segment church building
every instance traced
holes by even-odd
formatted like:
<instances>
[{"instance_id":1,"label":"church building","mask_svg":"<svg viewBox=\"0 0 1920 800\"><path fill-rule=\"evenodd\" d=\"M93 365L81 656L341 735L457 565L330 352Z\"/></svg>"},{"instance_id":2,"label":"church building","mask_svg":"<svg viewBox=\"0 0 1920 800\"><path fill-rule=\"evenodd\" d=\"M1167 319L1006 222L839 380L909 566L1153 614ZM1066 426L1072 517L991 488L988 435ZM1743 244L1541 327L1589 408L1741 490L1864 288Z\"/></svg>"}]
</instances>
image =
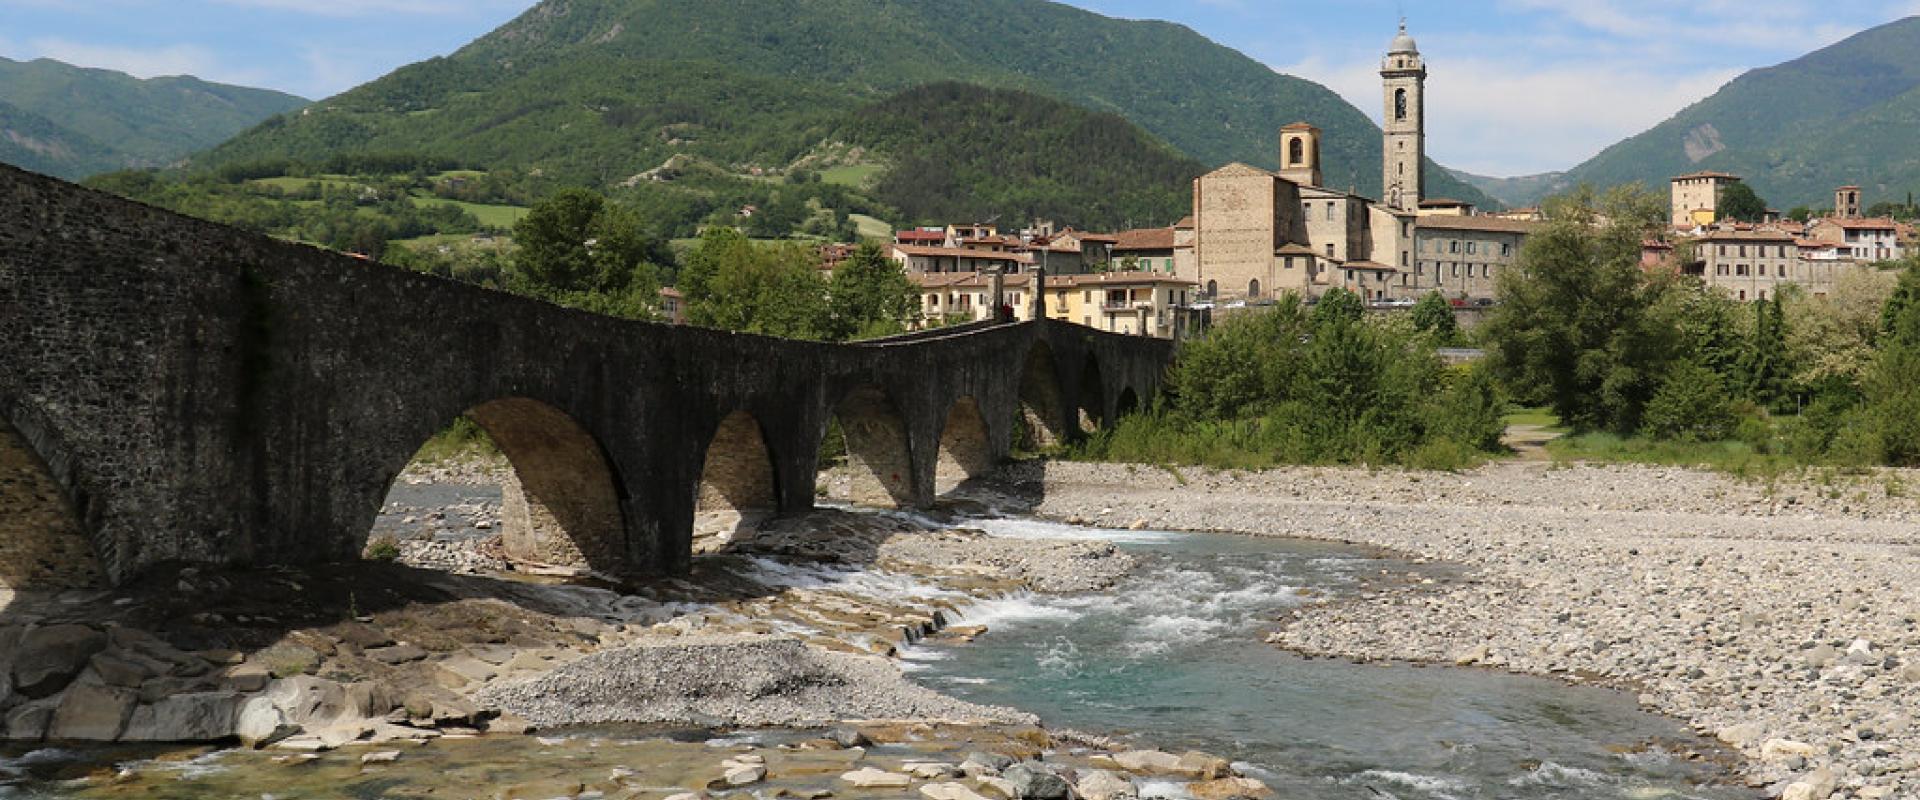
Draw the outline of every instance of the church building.
<instances>
[{"instance_id":1,"label":"church building","mask_svg":"<svg viewBox=\"0 0 1920 800\"><path fill-rule=\"evenodd\" d=\"M1413 283L1406 277L1414 271L1415 226L1425 190L1423 171L1425 149L1424 92L1427 68L1403 22L1382 63L1385 115L1383 150L1383 202L1324 186L1321 153L1322 131L1304 122L1287 125L1279 131L1279 171L1271 172L1241 163L1230 164L1195 180L1193 188L1192 257L1180 263L1205 294L1218 302L1264 302L1289 291L1309 298L1341 285L1374 302L1408 295Z\"/></svg>"}]
</instances>

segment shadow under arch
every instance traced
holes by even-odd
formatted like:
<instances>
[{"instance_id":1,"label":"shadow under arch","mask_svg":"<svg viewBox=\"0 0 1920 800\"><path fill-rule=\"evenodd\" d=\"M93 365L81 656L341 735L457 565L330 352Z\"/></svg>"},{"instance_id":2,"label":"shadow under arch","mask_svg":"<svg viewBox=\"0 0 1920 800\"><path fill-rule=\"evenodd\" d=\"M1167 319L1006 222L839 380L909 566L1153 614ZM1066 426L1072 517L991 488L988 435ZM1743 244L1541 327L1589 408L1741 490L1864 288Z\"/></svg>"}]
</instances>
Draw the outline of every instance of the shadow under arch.
<instances>
[{"instance_id":1,"label":"shadow under arch","mask_svg":"<svg viewBox=\"0 0 1920 800\"><path fill-rule=\"evenodd\" d=\"M849 498L854 504L886 508L912 507L916 502L908 430L892 399L878 387L866 385L849 392L835 407L833 413L845 435L848 467L851 474Z\"/></svg>"},{"instance_id":2,"label":"shadow under arch","mask_svg":"<svg viewBox=\"0 0 1920 800\"><path fill-rule=\"evenodd\" d=\"M716 552L731 542L734 536L775 513L778 506L777 477L772 456L759 420L745 410L735 410L719 423L707 446L699 481L695 489L695 520L693 534L693 551L695 555Z\"/></svg>"},{"instance_id":3,"label":"shadow under arch","mask_svg":"<svg viewBox=\"0 0 1920 800\"><path fill-rule=\"evenodd\" d=\"M1088 433L1096 432L1106 424L1105 387L1098 362L1093 354L1089 353L1080 374L1079 412L1078 421L1082 431Z\"/></svg>"},{"instance_id":4,"label":"shadow under arch","mask_svg":"<svg viewBox=\"0 0 1920 800\"><path fill-rule=\"evenodd\" d=\"M501 534L506 553L514 561L543 566L582 568L609 576L632 572L620 490L608 456L599 441L570 415L547 403L522 396L489 401L468 409L463 415L485 432L513 469L502 485Z\"/></svg>"},{"instance_id":5,"label":"shadow under arch","mask_svg":"<svg viewBox=\"0 0 1920 800\"><path fill-rule=\"evenodd\" d=\"M1061 385L1052 349L1045 341L1036 341L1029 349L1022 370L1019 394L1018 429L1023 432L1024 443L1032 450L1059 444L1066 434L1068 421L1062 398Z\"/></svg>"},{"instance_id":6,"label":"shadow under arch","mask_svg":"<svg viewBox=\"0 0 1920 800\"><path fill-rule=\"evenodd\" d=\"M951 406L942 428L934 471L934 494L938 496L954 490L971 478L987 476L995 467L990 437L984 417L976 400L971 396L958 399Z\"/></svg>"},{"instance_id":7,"label":"shadow under arch","mask_svg":"<svg viewBox=\"0 0 1920 800\"><path fill-rule=\"evenodd\" d=\"M104 584L107 576L98 546L83 521L82 498L77 498L57 476L56 455L44 456L41 448L51 448L45 437L32 437L6 413L0 414L0 590L53 590L97 587Z\"/></svg>"},{"instance_id":8,"label":"shadow under arch","mask_svg":"<svg viewBox=\"0 0 1920 800\"><path fill-rule=\"evenodd\" d=\"M1122 391L1115 403L1114 418L1113 422L1117 423L1122 418L1138 413L1141 409L1138 395L1132 387L1126 387Z\"/></svg>"}]
</instances>

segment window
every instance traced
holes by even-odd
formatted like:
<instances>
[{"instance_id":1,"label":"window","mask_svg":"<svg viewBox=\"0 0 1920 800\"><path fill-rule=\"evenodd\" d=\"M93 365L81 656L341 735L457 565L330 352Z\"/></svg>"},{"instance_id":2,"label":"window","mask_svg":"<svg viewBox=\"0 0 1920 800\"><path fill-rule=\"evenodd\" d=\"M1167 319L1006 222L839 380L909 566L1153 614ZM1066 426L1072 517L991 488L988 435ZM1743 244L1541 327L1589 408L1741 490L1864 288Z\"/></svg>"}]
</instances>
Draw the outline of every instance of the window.
<instances>
[{"instance_id":1,"label":"window","mask_svg":"<svg viewBox=\"0 0 1920 800\"><path fill-rule=\"evenodd\" d=\"M1727 255L1727 249L1725 245L1717 245L1717 254L1723 257Z\"/></svg>"},{"instance_id":2,"label":"window","mask_svg":"<svg viewBox=\"0 0 1920 800\"><path fill-rule=\"evenodd\" d=\"M1455 278L1459 277L1459 262L1455 262L1450 265L1450 276Z\"/></svg>"},{"instance_id":3,"label":"window","mask_svg":"<svg viewBox=\"0 0 1920 800\"><path fill-rule=\"evenodd\" d=\"M1394 104L1395 120L1403 120L1407 118L1408 110L1408 101L1407 90L1404 88L1395 89Z\"/></svg>"},{"instance_id":4,"label":"window","mask_svg":"<svg viewBox=\"0 0 1920 800\"><path fill-rule=\"evenodd\" d=\"M1509 257L1512 253L1512 243L1502 243L1500 254L1503 257Z\"/></svg>"},{"instance_id":5,"label":"window","mask_svg":"<svg viewBox=\"0 0 1920 800\"><path fill-rule=\"evenodd\" d=\"M1471 278L1475 277L1475 264L1467 264L1466 277Z\"/></svg>"},{"instance_id":6,"label":"window","mask_svg":"<svg viewBox=\"0 0 1920 800\"><path fill-rule=\"evenodd\" d=\"M1326 221L1334 221L1336 212L1336 204L1333 202L1328 202L1326 209Z\"/></svg>"},{"instance_id":7,"label":"window","mask_svg":"<svg viewBox=\"0 0 1920 800\"><path fill-rule=\"evenodd\" d=\"M1206 288L1206 293L1208 297L1217 297L1218 292L1217 281L1208 281Z\"/></svg>"},{"instance_id":8,"label":"window","mask_svg":"<svg viewBox=\"0 0 1920 800\"><path fill-rule=\"evenodd\" d=\"M1289 156L1290 164L1297 166L1304 163L1304 141L1300 138L1291 138L1289 146Z\"/></svg>"},{"instance_id":9,"label":"window","mask_svg":"<svg viewBox=\"0 0 1920 800\"><path fill-rule=\"evenodd\" d=\"M1407 251L1402 251L1400 255L1400 266L1404 268L1410 265L1410 253Z\"/></svg>"},{"instance_id":10,"label":"window","mask_svg":"<svg viewBox=\"0 0 1920 800\"><path fill-rule=\"evenodd\" d=\"M1472 255L1477 253L1477 242L1469 241L1466 244L1466 254Z\"/></svg>"},{"instance_id":11,"label":"window","mask_svg":"<svg viewBox=\"0 0 1920 800\"><path fill-rule=\"evenodd\" d=\"M1249 282L1248 296L1252 298L1257 298L1261 296L1260 291L1260 282L1256 279Z\"/></svg>"},{"instance_id":12,"label":"window","mask_svg":"<svg viewBox=\"0 0 1920 800\"><path fill-rule=\"evenodd\" d=\"M1411 222L1403 221L1402 224L1402 238L1411 238L1413 235Z\"/></svg>"},{"instance_id":13,"label":"window","mask_svg":"<svg viewBox=\"0 0 1920 800\"><path fill-rule=\"evenodd\" d=\"M1335 250L1334 244L1330 243L1325 245L1326 257L1330 259L1334 258Z\"/></svg>"},{"instance_id":14,"label":"window","mask_svg":"<svg viewBox=\"0 0 1920 800\"><path fill-rule=\"evenodd\" d=\"M1450 240L1448 243L1448 252L1456 254L1460 252L1460 242L1457 240Z\"/></svg>"},{"instance_id":15,"label":"window","mask_svg":"<svg viewBox=\"0 0 1920 800\"><path fill-rule=\"evenodd\" d=\"M1736 276L1745 276L1749 275L1749 265L1743 264L1735 266L1735 272Z\"/></svg>"},{"instance_id":16,"label":"window","mask_svg":"<svg viewBox=\"0 0 1920 800\"><path fill-rule=\"evenodd\" d=\"M1757 266L1757 274L1760 276L1767 276L1767 265L1762 264Z\"/></svg>"}]
</instances>

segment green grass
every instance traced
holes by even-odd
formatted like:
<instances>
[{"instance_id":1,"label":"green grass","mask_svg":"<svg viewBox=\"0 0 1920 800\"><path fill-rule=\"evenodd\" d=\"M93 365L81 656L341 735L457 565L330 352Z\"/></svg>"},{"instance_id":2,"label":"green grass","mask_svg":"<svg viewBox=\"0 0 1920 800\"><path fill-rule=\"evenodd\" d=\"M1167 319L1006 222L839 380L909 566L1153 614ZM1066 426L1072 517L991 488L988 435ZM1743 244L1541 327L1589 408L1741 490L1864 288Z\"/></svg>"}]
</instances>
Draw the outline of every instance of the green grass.
<instances>
[{"instance_id":1,"label":"green grass","mask_svg":"<svg viewBox=\"0 0 1920 800\"><path fill-rule=\"evenodd\" d=\"M400 240L394 240L388 244L404 246L411 248L434 247L444 245L464 244L474 238L474 234L432 234L425 236Z\"/></svg>"},{"instance_id":2,"label":"green grass","mask_svg":"<svg viewBox=\"0 0 1920 800\"><path fill-rule=\"evenodd\" d=\"M884 165L874 164L860 164L828 168L820 171L821 182L855 188L861 188L867 185L885 169Z\"/></svg>"},{"instance_id":3,"label":"green grass","mask_svg":"<svg viewBox=\"0 0 1920 800\"><path fill-rule=\"evenodd\" d=\"M870 238L891 241L894 233L892 226L885 221L870 216L858 214L850 214L848 218L856 224L858 235L862 238Z\"/></svg>"},{"instance_id":4,"label":"green grass","mask_svg":"<svg viewBox=\"0 0 1920 800\"><path fill-rule=\"evenodd\" d=\"M256 179L248 182L252 185L275 188L285 192L295 192L302 191L310 184L317 183L326 188L335 189L351 188L361 185L343 177L335 176L311 177L300 177L285 176L280 177Z\"/></svg>"},{"instance_id":5,"label":"green grass","mask_svg":"<svg viewBox=\"0 0 1920 800\"><path fill-rule=\"evenodd\" d=\"M1569 433L1570 429L1562 425L1558 417L1548 408L1522 408L1516 407L1505 416L1504 421L1506 425L1530 425L1537 426L1549 432L1560 433Z\"/></svg>"},{"instance_id":6,"label":"green grass","mask_svg":"<svg viewBox=\"0 0 1920 800\"><path fill-rule=\"evenodd\" d=\"M1638 437L1625 438L1606 432L1561 437L1548 444L1548 450L1557 462L1581 461L1703 468L1745 477L1771 477L1810 465L1786 455L1762 452L1749 443L1741 441L1695 442L1659 441Z\"/></svg>"},{"instance_id":7,"label":"green grass","mask_svg":"<svg viewBox=\"0 0 1920 800\"><path fill-rule=\"evenodd\" d=\"M530 213L530 209L517 206L482 204L440 199L415 199L417 205L451 205L465 210L473 214L483 226L500 229L509 229Z\"/></svg>"}]
</instances>

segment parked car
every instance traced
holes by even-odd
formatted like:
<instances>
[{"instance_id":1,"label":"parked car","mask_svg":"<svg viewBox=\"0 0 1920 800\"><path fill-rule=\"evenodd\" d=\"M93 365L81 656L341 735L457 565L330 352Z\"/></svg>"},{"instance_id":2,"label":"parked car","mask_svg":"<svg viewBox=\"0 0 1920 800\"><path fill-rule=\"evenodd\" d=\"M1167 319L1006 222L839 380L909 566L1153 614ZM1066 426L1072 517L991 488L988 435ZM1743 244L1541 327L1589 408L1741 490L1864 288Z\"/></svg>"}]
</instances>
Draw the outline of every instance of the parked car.
<instances>
[{"instance_id":1,"label":"parked car","mask_svg":"<svg viewBox=\"0 0 1920 800\"><path fill-rule=\"evenodd\" d=\"M1474 301L1475 306L1483 308L1491 307L1497 304L1497 301L1493 298L1486 298L1479 298Z\"/></svg>"}]
</instances>

